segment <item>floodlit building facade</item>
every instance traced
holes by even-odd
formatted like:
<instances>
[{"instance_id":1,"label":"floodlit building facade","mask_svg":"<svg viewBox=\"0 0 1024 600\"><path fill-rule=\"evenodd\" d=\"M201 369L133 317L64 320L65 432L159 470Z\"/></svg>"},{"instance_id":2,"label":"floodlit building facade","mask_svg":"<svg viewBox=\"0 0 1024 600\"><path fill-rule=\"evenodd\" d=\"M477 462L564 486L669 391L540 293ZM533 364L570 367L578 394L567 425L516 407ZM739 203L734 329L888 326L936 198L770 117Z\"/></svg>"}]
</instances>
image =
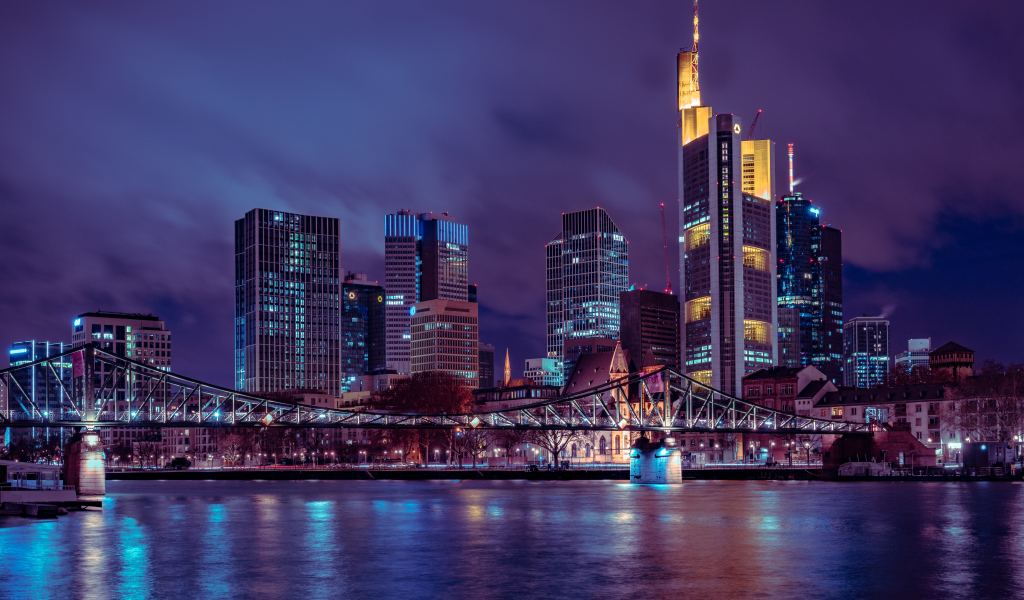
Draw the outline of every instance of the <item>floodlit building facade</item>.
<instances>
[{"instance_id":1,"label":"floodlit building facade","mask_svg":"<svg viewBox=\"0 0 1024 600\"><path fill-rule=\"evenodd\" d=\"M339 219L296 214L262 209L253 209L235 223L236 276L235 343L235 386L240 392L261 393L301 389L318 390L337 395L341 392L340 345L341 285L339 262Z\"/></svg>"},{"instance_id":2,"label":"floodlit building facade","mask_svg":"<svg viewBox=\"0 0 1024 600\"><path fill-rule=\"evenodd\" d=\"M727 393L738 393L743 375L774 365L777 358L777 344L775 229L771 199L774 194L770 174L764 174L768 181L767 188L758 190L765 198L743 193L737 180L742 170L741 125L734 115L718 115L710 120L708 132L681 147L680 194L681 198L680 225L682 280L680 288L683 301L683 358L685 370L690 376Z\"/></svg>"},{"instance_id":3,"label":"floodlit building facade","mask_svg":"<svg viewBox=\"0 0 1024 600\"><path fill-rule=\"evenodd\" d=\"M777 333L775 220L772 212L775 195L775 149L771 140L746 140L740 120L731 114L714 115L711 107L702 105L699 85L697 17L695 8L692 50L677 53L679 128L679 229L681 280L679 288L683 305L681 330L683 370L693 378L728 393L738 394L745 374L777 364Z\"/></svg>"},{"instance_id":4,"label":"floodlit building facade","mask_svg":"<svg viewBox=\"0 0 1024 600\"><path fill-rule=\"evenodd\" d=\"M434 299L415 304L410 308L411 354L411 373L440 372L463 378L471 389L479 388L479 375L478 304L470 302Z\"/></svg>"},{"instance_id":5,"label":"floodlit building facade","mask_svg":"<svg viewBox=\"0 0 1024 600\"><path fill-rule=\"evenodd\" d=\"M470 289L468 282L468 226L454 222L447 214L417 213L401 209L395 214L385 215L386 364L387 368L403 374L411 373L411 353L410 308L418 302L437 299L464 302L469 301Z\"/></svg>"},{"instance_id":6,"label":"floodlit building facade","mask_svg":"<svg viewBox=\"0 0 1024 600\"><path fill-rule=\"evenodd\" d=\"M843 336L844 350L844 382L847 387L864 388L876 387L883 384L889 369L889 322L881 317L856 317L845 323Z\"/></svg>"}]
</instances>

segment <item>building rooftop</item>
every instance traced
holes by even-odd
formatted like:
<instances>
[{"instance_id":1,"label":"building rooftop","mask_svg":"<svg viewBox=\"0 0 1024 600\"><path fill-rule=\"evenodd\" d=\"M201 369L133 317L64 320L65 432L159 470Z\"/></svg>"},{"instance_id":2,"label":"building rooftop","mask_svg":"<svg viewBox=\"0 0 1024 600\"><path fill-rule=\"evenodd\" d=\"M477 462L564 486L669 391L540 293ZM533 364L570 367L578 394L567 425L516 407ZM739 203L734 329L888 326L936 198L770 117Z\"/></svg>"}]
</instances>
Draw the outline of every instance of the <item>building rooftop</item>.
<instances>
[{"instance_id":1,"label":"building rooftop","mask_svg":"<svg viewBox=\"0 0 1024 600\"><path fill-rule=\"evenodd\" d=\"M814 380L809 383L798 393L797 398L801 399L812 398L816 396L819 391L830 382L826 379L822 380Z\"/></svg>"},{"instance_id":2,"label":"building rooftop","mask_svg":"<svg viewBox=\"0 0 1024 600\"><path fill-rule=\"evenodd\" d=\"M791 378L796 378L803 367L798 368L792 367L771 367L773 368L761 369L742 378L744 382L768 379Z\"/></svg>"},{"instance_id":3,"label":"building rooftop","mask_svg":"<svg viewBox=\"0 0 1024 600\"><path fill-rule=\"evenodd\" d=\"M870 388L842 388L837 391L826 393L816 406L849 405L870 405L938 400L943 398L947 384L941 383L930 383L905 386Z\"/></svg>"},{"instance_id":4,"label":"building rooftop","mask_svg":"<svg viewBox=\"0 0 1024 600\"><path fill-rule=\"evenodd\" d=\"M974 351L967 348L954 342L948 342L942 346L932 351L931 354L936 354L956 352L973 353Z\"/></svg>"},{"instance_id":5,"label":"building rooftop","mask_svg":"<svg viewBox=\"0 0 1024 600\"><path fill-rule=\"evenodd\" d=\"M140 320L159 321L161 318L149 314L145 315L140 313L127 313L108 311L96 311L94 312L89 312L78 315L80 317L116 318Z\"/></svg>"}]
</instances>

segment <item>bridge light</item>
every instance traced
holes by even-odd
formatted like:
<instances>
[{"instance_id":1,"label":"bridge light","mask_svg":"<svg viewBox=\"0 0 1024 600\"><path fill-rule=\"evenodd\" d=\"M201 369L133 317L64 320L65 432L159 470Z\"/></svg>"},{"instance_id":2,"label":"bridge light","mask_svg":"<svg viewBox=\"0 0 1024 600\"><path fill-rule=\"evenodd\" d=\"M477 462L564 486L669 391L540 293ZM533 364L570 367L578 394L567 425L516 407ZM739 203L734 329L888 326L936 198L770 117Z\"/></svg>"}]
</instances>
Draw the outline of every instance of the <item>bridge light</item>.
<instances>
[{"instance_id":1,"label":"bridge light","mask_svg":"<svg viewBox=\"0 0 1024 600\"><path fill-rule=\"evenodd\" d=\"M622 419L618 424L618 425L620 429L624 429L629 423L626 419Z\"/></svg>"},{"instance_id":2,"label":"bridge light","mask_svg":"<svg viewBox=\"0 0 1024 600\"><path fill-rule=\"evenodd\" d=\"M481 421L478 417L474 416L474 418L470 421L470 425L475 428L481 423Z\"/></svg>"}]
</instances>

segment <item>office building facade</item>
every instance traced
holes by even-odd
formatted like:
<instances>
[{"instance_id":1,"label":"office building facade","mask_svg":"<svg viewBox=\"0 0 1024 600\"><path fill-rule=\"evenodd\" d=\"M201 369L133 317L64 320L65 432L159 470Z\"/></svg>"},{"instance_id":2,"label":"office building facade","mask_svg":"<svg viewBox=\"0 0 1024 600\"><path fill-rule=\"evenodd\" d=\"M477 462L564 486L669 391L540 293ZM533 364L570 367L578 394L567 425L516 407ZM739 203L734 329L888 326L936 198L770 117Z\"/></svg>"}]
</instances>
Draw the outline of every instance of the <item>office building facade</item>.
<instances>
[{"instance_id":1,"label":"office building facade","mask_svg":"<svg viewBox=\"0 0 1024 600\"><path fill-rule=\"evenodd\" d=\"M480 388L490 388L494 387L495 351L495 347L490 344L481 343L478 344L478 365L479 379L478 384Z\"/></svg>"},{"instance_id":2,"label":"office building facade","mask_svg":"<svg viewBox=\"0 0 1024 600\"><path fill-rule=\"evenodd\" d=\"M70 355L50 362L53 367L52 371L44 364L28 369L22 369L11 373L10 386L7 390L8 407L12 410L30 415L37 410L47 416L60 414L61 406L70 404L72 399L68 394L72 389L72 361ZM72 349L72 345L62 342L48 342L31 340L13 343L9 351L10 366L14 367L56 356Z\"/></svg>"},{"instance_id":3,"label":"office building facade","mask_svg":"<svg viewBox=\"0 0 1024 600\"><path fill-rule=\"evenodd\" d=\"M418 302L437 299L464 302L469 301L470 289L468 282L468 226L452 221L445 212L440 215L402 210L385 218L386 360L387 368L405 374L411 373L411 353L410 308Z\"/></svg>"},{"instance_id":4,"label":"office building facade","mask_svg":"<svg viewBox=\"0 0 1024 600\"><path fill-rule=\"evenodd\" d=\"M623 349L628 353L637 367L643 367L664 365L676 370L681 370L680 354L681 350L680 305L678 296L650 290L633 289L620 293L620 312L621 328L620 337Z\"/></svg>"},{"instance_id":5,"label":"office building facade","mask_svg":"<svg viewBox=\"0 0 1024 600\"><path fill-rule=\"evenodd\" d=\"M236 272L235 351L235 389L252 393L262 393L292 390L320 390L336 395L341 393L340 321L342 284L339 265L339 219L296 214L255 208L235 222Z\"/></svg>"},{"instance_id":6,"label":"office building facade","mask_svg":"<svg viewBox=\"0 0 1024 600\"><path fill-rule=\"evenodd\" d=\"M560 362L563 375L572 371L566 364L565 346L578 339L595 337L617 339L620 331L619 294L628 289L628 242L604 209L596 208L562 215L562 229L546 246L546 322L547 356Z\"/></svg>"},{"instance_id":7,"label":"office building facade","mask_svg":"<svg viewBox=\"0 0 1024 600\"><path fill-rule=\"evenodd\" d=\"M843 307L841 230L827 225L819 225L812 230L812 250L814 261L812 275L816 286L812 293L814 312L814 327L812 331L812 351L810 364L816 367L832 381L837 384L843 380Z\"/></svg>"},{"instance_id":8,"label":"office building facade","mask_svg":"<svg viewBox=\"0 0 1024 600\"><path fill-rule=\"evenodd\" d=\"M423 372L439 372L463 378L470 389L479 388L479 352L477 303L435 299L414 304L410 309L411 353L411 374Z\"/></svg>"},{"instance_id":9,"label":"office building facade","mask_svg":"<svg viewBox=\"0 0 1024 600\"><path fill-rule=\"evenodd\" d=\"M774 191L770 173L757 176L768 186L758 191L768 198L742 193L737 179L742 163L741 125L734 115L720 114L710 120L708 132L681 147L680 231L682 275L681 289L684 302L683 355L685 370L690 377L731 394L739 392L743 375L774 365L777 359L776 265L775 230L771 201ZM770 151L765 163L773 164Z\"/></svg>"},{"instance_id":10,"label":"office building facade","mask_svg":"<svg viewBox=\"0 0 1024 600\"><path fill-rule=\"evenodd\" d=\"M72 343L73 347L79 347L91 342L97 343L100 348L116 355L126 357L170 373L173 361L172 332L168 330L164 321L153 315L100 311L83 313L73 320Z\"/></svg>"},{"instance_id":11,"label":"office building facade","mask_svg":"<svg viewBox=\"0 0 1024 600\"><path fill-rule=\"evenodd\" d=\"M929 369L929 355L932 351L931 344L931 338L908 339L908 349L895 356L894 365L903 367L909 372L919 368Z\"/></svg>"},{"instance_id":12,"label":"office building facade","mask_svg":"<svg viewBox=\"0 0 1024 600\"><path fill-rule=\"evenodd\" d=\"M777 289L780 322L779 337L779 364L789 367L814 365L834 383L842 383L843 358L842 339L842 269L841 230L819 223L820 210L799 192L792 192L778 200L775 211L778 262Z\"/></svg>"},{"instance_id":13,"label":"office building facade","mask_svg":"<svg viewBox=\"0 0 1024 600\"><path fill-rule=\"evenodd\" d=\"M814 268L814 252L812 248L812 232L818 225L819 209L813 206L810 200L797 191L782 197L776 205L775 216L776 220L777 286L777 300L782 321L782 309L786 309L786 329L793 329L792 333L780 329L780 343L779 364L788 368L811 365L813 333L815 326L815 316L814 297L816 288ZM795 319L789 315L790 310L795 310Z\"/></svg>"},{"instance_id":14,"label":"office building facade","mask_svg":"<svg viewBox=\"0 0 1024 600\"><path fill-rule=\"evenodd\" d=\"M866 388L876 387L883 384L889 369L889 322L881 317L868 317L856 317L846 322L843 333L844 355L844 365L843 369L844 383L847 387Z\"/></svg>"},{"instance_id":15,"label":"office building facade","mask_svg":"<svg viewBox=\"0 0 1024 600\"><path fill-rule=\"evenodd\" d=\"M535 358L533 359L526 359L523 378L532 380L535 385L554 386L559 386L562 380L562 376L557 359L549 358Z\"/></svg>"},{"instance_id":16,"label":"office building facade","mask_svg":"<svg viewBox=\"0 0 1024 600\"><path fill-rule=\"evenodd\" d=\"M342 392L350 391L359 376L370 374L384 370L386 365L384 288L375 281L369 281L364 273L349 273L345 276L342 288L341 341L341 386Z\"/></svg>"}]
</instances>

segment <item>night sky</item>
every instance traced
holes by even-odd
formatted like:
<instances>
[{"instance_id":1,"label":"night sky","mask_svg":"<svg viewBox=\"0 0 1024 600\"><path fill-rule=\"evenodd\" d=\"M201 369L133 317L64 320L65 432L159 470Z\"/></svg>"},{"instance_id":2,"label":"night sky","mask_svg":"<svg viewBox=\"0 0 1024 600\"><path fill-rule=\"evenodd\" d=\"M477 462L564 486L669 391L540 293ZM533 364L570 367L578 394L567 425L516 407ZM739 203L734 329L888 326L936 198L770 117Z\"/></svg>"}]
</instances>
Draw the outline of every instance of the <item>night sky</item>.
<instances>
[{"instance_id":1,"label":"night sky","mask_svg":"<svg viewBox=\"0 0 1024 600\"><path fill-rule=\"evenodd\" d=\"M0 16L0 348L23 339L70 341L72 317L96 309L158 314L175 333L175 372L230 386L232 382L233 221L255 206L342 219L342 266L383 280L383 214L403 208L449 213L470 227L470 281L480 284L481 340L511 351L514 375L544 351L544 246L560 229L560 213L602 206L630 240L630 280L659 290L665 286L659 202L666 202L673 286L678 290L675 53L691 44L688 2L587 2L322 2L110 3L2 2ZM976 350L979 358L1024 363L1024 191L1024 36L1024 3L715 2L701 4L701 81L704 104L749 121L763 108L757 135L777 141L780 192L784 191L786 143L795 143L798 187L844 235L844 317L886 312L892 320L893 354L905 349L908 337L932 337L934 346L953 340Z\"/></svg>"}]
</instances>

